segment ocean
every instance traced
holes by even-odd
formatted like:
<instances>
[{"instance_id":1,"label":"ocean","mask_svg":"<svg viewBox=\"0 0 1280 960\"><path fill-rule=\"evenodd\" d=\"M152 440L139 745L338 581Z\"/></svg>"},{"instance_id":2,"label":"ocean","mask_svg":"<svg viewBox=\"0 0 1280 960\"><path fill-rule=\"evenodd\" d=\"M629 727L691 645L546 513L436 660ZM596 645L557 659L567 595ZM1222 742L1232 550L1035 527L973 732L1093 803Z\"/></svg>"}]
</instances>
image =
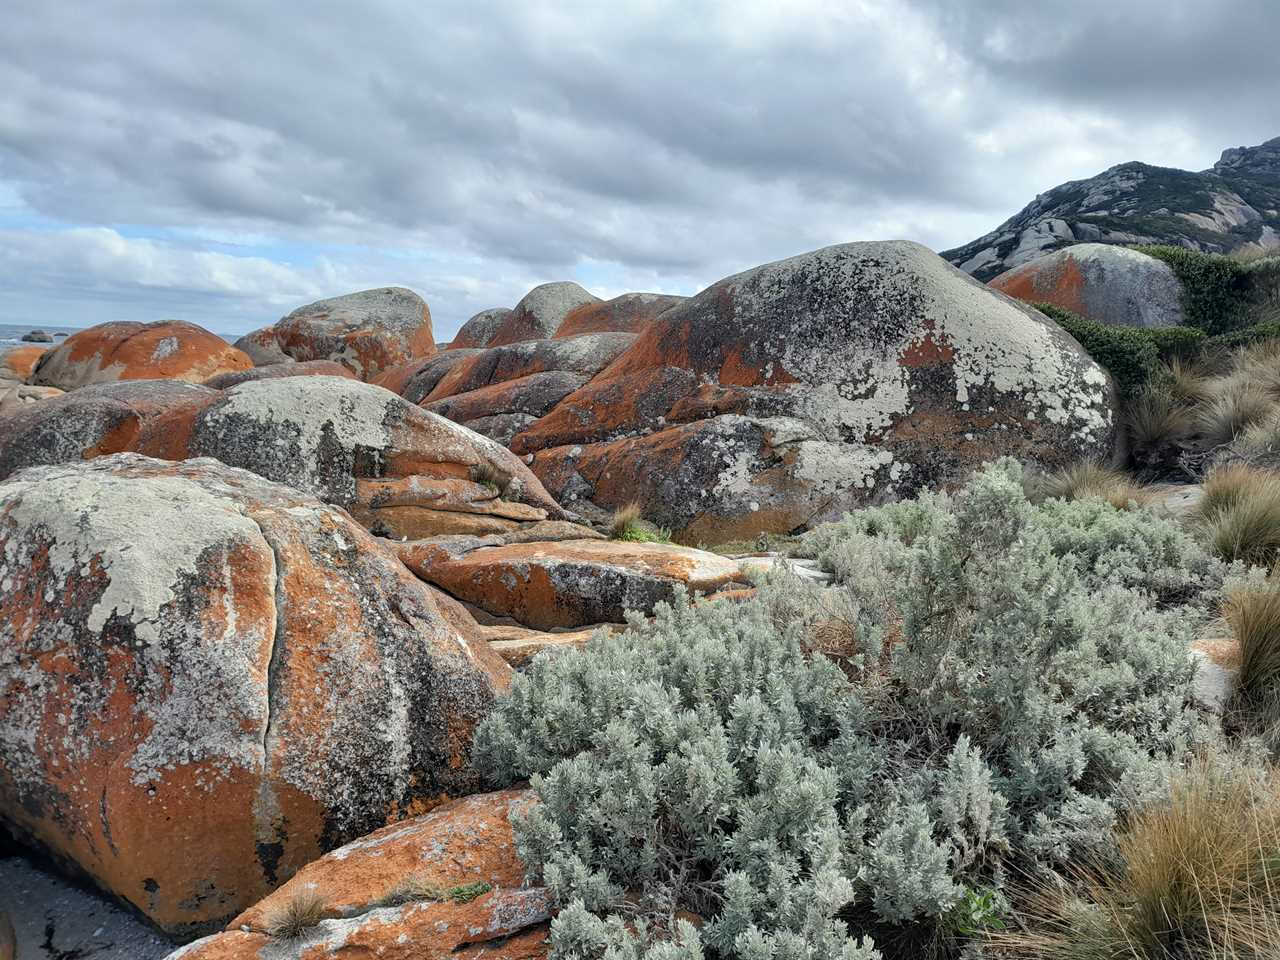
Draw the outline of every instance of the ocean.
<instances>
[{"instance_id":1,"label":"ocean","mask_svg":"<svg viewBox=\"0 0 1280 960\"><path fill-rule=\"evenodd\" d=\"M24 325L6 324L0 324L0 346L7 346L22 343L21 336L36 329L42 330L54 336L54 345L64 339L55 335L59 333L70 334L81 328L76 328L43 324ZM53 344L43 344L48 347Z\"/></svg>"}]
</instances>

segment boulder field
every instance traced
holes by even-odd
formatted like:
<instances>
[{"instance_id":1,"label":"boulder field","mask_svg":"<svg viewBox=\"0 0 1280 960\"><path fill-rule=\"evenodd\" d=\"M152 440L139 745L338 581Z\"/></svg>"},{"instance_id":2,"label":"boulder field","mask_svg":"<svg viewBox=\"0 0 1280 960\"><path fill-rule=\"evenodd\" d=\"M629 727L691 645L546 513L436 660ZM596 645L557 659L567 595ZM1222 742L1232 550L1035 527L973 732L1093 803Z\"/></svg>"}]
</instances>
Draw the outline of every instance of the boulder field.
<instances>
[{"instance_id":1,"label":"boulder field","mask_svg":"<svg viewBox=\"0 0 1280 960\"><path fill-rule=\"evenodd\" d=\"M1114 434L1114 399L1109 379L1073 339L1042 314L980 284L916 243L886 242L832 246L728 277L691 298L652 303L652 316L627 322L625 331L561 336L596 324L572 320L617 302L582 304L568 312L553 336L540 326L531 339L496 347L451 349L382 381L408 399L503 441L525 459L550 493L572 509L613 509L637 501L646 516L688 542L718 542L770 532L791 532L865 504L897 499L924 488L957 482L983 462L1005 454L1048 466L1107 454Z\"/></svg>"},{"instance_id":2,"label":"boulder field","mask_svg":"<svg viewBox=\"0 0 1280 960\"><path fill-rule=\"evenodd\" d=\"M0 484L0 738L0 811L15 832L126 901L171 935L182 936L218 925L325 851L386 822L475 790L479 782L467 763L472 728L508 681L509 669L486 645L461 636L437 610L431 593L347 514L305 494L207 458L172 463L121 453L85 462L27 469Z\"/></svg>"},{"instance_id":3,"label":"boulder field","mask_svg":"<svg viewBox=\"0 0 1280 960\"><path fill-rule=\"evenodd\" d=\"M1023 301L1051 303L1103 324L1152 328L1183 325L1185 321L1182 286L1169 265L1144 253L1122 247L1098 243L1085 243L1067 247L1039 257L998 275L989 282L992 288Z\"/></svg>"}]
</instances>

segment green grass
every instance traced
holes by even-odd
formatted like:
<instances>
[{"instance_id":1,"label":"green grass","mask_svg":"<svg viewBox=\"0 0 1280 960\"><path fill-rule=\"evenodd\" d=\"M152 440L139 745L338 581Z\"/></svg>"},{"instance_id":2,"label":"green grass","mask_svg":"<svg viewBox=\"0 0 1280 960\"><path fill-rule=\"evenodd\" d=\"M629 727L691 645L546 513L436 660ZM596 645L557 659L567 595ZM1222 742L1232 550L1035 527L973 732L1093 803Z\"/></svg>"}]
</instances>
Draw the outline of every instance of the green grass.
<instances>
[{"instance_id":1,"label":"green grass","mask_svg":"<svg viewBox=\"0 0 1280 960\"><path fill-rule=\"evenodd\" d=\"M490 883L483 881L476 881L447 888L435 883L424 876L411 876L396 887L379 902L384 906L393 906L415 902L451 902L459 904L465 904L494 889Z\"/></svg>"},{"instance_id":2,"label":"green grass","mask_svg":"<svg viewBox=\"0 0 1280 960\"><path fill-rule=\"evenodd\" d=\"M610 539L622 542L641 543L671 543L670 531L664 528L660 528L644 520L638 504L632 503L615 510L608 529L608 535Z\"/></svg>"}]
</instances>

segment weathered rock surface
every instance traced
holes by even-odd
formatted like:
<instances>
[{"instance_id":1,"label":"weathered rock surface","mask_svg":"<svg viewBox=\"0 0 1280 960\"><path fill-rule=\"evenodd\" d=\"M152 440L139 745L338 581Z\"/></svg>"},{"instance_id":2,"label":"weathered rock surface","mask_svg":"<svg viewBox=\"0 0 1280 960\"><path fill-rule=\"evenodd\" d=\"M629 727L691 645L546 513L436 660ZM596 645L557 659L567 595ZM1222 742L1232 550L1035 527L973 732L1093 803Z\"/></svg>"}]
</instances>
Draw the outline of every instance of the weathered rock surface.
<instances>
[{"instance_id":1,"label":"weathered rock surface","mask_svg":"<svg viewBox=\"0 0 1280 960\"><path fill-rule=\"evenodd\" d=\"M1038 312L983 287L916 243L892 242L836 245L729 277L661 314L601 373L511 440L512 450L533 457L532 467L554 495L569 507L584 500L612 509L637 500L649 520L674 530L683 541L716 543L766 532L789 532L866 504L913 495L918 490L959 481L983 462L1006 454L1050 466L1107 453L1113 433L1113 393L1107 376L1072 339Z\"/></svg>"},{"instance_id":2,"label":"weathered rock surface","mask_svg":"<svg viewBox=\"0 0 1280 960\"><path fill-rule=\"evenodd\" d=\"M482 538L460 537L401 544L398 549L402 561L418 576L455 597L496 616L507 617L533 629L574 628L606 622L623 622L626 610L651 611L656 603L673 600L677 587L684 586L691 592L710 593L743 578L736 562L711 553L669 544L619 542L594 539L488 545Z\"/></svg>"},{"instance_id":3,"label":"weathered rock surface","mask_svg":"<svg viewBox=\"0 0 1280 960\"><path fill-rule=\"evenodd\" d=\"M344 378L310 376L277 378L244 383L223 391L185 384L154 382L94 387L38 404L0 419L0 478L23 466L73 461L127 450L174 461L209 456L345 507L356 505L358 481L418 477L434 480L468 480L475 471L498 478L504 501L531 507L556 520L565 515L524 463L501 445L414 405L379 387Z\"/></svg>"},{"instance_id":4,"label":"weathered rock surface","mask_svg":"<svg viewBox=\"0 0 1280 960\"><path fill-rule=\"evenodd\" d=\"M422 401L429 403L485 387L548 371L559 371L591 377L606 367L635 341L635 335L624 333L602 333L562 339L529 340L479 351L453 362Z\"/></svg>"},{"instance_id":5,"label":"weathered rock surface","mask_svg":"<svg viewBox=\"0 0 1280 960\"><path fill-rule=\"evenodd\" d=\"M299 376L323 376L340 377L346 379L357 379L355 374L347 367L334 361L326 360L306 361L270 364L232 373L222 374L205 381L205 385L217 389L227 389L242 383L260 380Z\"/></svg>"},{"instance_id":6,"label":"weathered rock surface","mask_svg":"<svg viewBox=\"0 0 1280 960\"><path fill-rule=\"evenodd\" d=\"M276 337L276 331L273 325L250 333L240 338L235 342L235 346L247 354L256 366L263 366L293 361L291 357L285 353Z\"/></svg>"},{"instance_id":7,"label":"weathered rock surface","mask_svg":"<svg viewBox=\"0 0 1280 960\"><path fill-rule=\"evenodd\" d=\"M555 338L571 337L591 333L616 332L640 333L648 323L667 310L683 301L685 297L648 293L631 293L621 295L610 300L587 303L570 310L555 332Z\"/></svg>"},{"instance_id":8,"label":"weathered rock surface","mask_svg":"<svg viewBox=\"0 0 1280 960\"><path fill-rule=\"evenodd\" d=\"M364 381L371 380L382 371L414 358L432 356L436 351L429 308L423 299L407 288L390 287L373 289L319 301L296 309L271 327L250 335L261 348L262 363L277 362L269 343L273 339L283 355L298 361L329 360L341 363Z\"/></svg>"},{"instance_id":9,"label":"weathered rock surface","mask_svg":"<svg viewBox=\"0 0 1280 960\"><path fill-rule=\"evenodd\" d=\"M504 444L509 443L515 434L545 414L567 396L583 386L590 377L586 375L563 370L549 370L498 383L423 404L423 408L466 426Z\"/></svg>"},{"instance_id":10,"label":"weathered rock surface","mask_svg":"<svg viewBox=\"0 0 1280 960\"><path fill-rule=\"evenodd\" d=\"M48 348L36 345L19 345L0 349L0 387L28 383L37 364Z\"/></svg>"},{"instance_id":11,"label":"weathered rock surface","mask_svg":"<svg viewBox=\"0 0 1280 960\"><path fill-rule=\"evenodd\" d=\"M0 485L0 686L0 811L20 837L40 845L177 936L222 923L324 851L399 817L477 788L467 762L472 729L509 678L508 667L485 645L466 641L437 611L431 594L382 546L341 512L303 494L209 459L172 463L122 455L22 472Z\"/></svg>"},{"instance_id":12,"label":"weathered rock surface","mask_svg":"<svg viewBox=\"0 0 1280 960\"><path fill-rule=\"evenodd\" d=\"M484 345L492 347L528 340L547 339L553 336L570 311L585 304L598 303L599 299L574 282L564 281L539 285L526 294L511 312L492 333Z\"/></svg>"},{"instance_id":13,"label":"weathered rock surface","mask_svg":"<svg viewBox=\"0 0 1280 960\"><path fill-rule=\"evenodd\" d=\"M1040 257L999 275L990 281L990 287L1028 303L1047 302L1065 308L1094 321L1108 325L1151 328L1181 325L1185 322L1181 283L1167 264L1143 253L1122 247L1095 243L1074 245Z\"/></svg>"},{"instance_id":14,"label":"weathered rock surface","mask_svg":"<svg viewBox=\"0 0 1280 960\"><path fill-rule=\"evenodd\" d=\"M332 852L303 868L292 880L234 920L227 931L198 941L172 954L168 960L257 960L265 955L282 960L382 957L388 960L456 957L510 960L545 957L551 907L545 890L524 887L524 869L516 854L509 818L512 811L534 802L530 791L505 791L458 800L423 816L384 828ZM272 917L300 896L317 897L325 904L325 918L295 941L269 937ZM401 902L408 883L440 891L443 899ZM448 891L474 884L486 884L492 888L466 903L448 898Z\"/></svg>"},{"instance_id":15,"label":"weathered rock surface","mask_svg":"<svg viewBox=\"0 0 1280 960\"><path fill-rule=\"evenodd\" d=\"M43 330L37 329L25 333L21 338L22 342L35 343L53 343L53 336Z\"/></svg>"},{"instance_id":16,"label":"weathered rock surface","mask_svg":"<svg viewBox=\"0 0 1280 960\"><path fill-rule=\"evenodd\" d=\"M492 308L480 312L471 317L459 330L446 349L479 348L490 346L490 342L511 316L513 311L507 308Z\"/></svg>"},{"instance_id":17,"label":"weathered rock surface","mask_svg":"<svg viewBox=\"0 0 1280 960\"><path fill-rule=\"evenodd\" d=\"M442 378L455 366L482 351L477 348L452 348L429 358L413 360L389 369L378 376L372 382L402 396L412 403L419 403L431 393Z\"/></svg>"},{"instance_id":18,"label":"weathered rock surface","mask_svg":"<svg viewBox=\"0 0 1280 960\"><path fill-rule=\"evenodd\" d=\"M30 386L21 384L5 387L4 381L0 381L0 416L18 409L26 405L35 403L63 395L64 391L51 387Z\"/></svg>"},{"instance_id":19,"label":"weathered rock surface","mask_svg":"<svg viewBox=\"0 0 1280 960\"><path fill-rule=\"evenodd\" d=\"M248 356L219 337L193 324L181 321L164 321L155 323L115 322L102 324L76 332L43 355L30 378L30 383L69 391L94 384L126 380L178 380L200 383L220 374L248 369L254 365Z\"/></svg>"}]
</instances>

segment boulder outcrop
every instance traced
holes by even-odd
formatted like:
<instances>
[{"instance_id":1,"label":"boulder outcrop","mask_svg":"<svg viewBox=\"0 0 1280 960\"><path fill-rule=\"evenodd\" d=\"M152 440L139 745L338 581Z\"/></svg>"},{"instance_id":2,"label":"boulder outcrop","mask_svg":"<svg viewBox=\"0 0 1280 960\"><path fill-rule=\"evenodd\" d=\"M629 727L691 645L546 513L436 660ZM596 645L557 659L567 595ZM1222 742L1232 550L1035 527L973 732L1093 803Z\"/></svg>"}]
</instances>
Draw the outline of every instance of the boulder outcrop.
<instances>
[{"instance_id":1,"label":"boulder outcrop","mask_svg":"<svg viewBox=\"0 0 1280 960\"><path fill-rule=\"evenodd\" d=\"M430 813L375 832L330 853L300 870L289 882L232 921L227 931L193 943L171 955L169 960L254 960L267 955L281 959L382 957L388 960L454 957L501 960L530 960L546 956L551 905L544 889L525 887L523 866L516 854L509 817L513 811L535 802L530 791L513 790L473 796L447 804ZM319 920L292 939L271 936L275 918L303 897L319 904Z\"/></svg>"},{"instance_id":2,"label":"boulder outcrop","mask_svg":"<svg viewBox=\"0 0 1280 960\"><path fill-rule=\"evenodd\" d=\"M18 384L6 387L4 381L0 381L0 416L29 404L63 395L64 391L51 387L43 387Z\"/></svg>"},{"instance_id":3,"label":"boulder outcrop","mask_svg":"<svg viewBox=\"0 0 1280 960\"><path fill-rule=\"evenodd\" d=\"M254 365L250 357L214 334L193 324L181 321L166 321L147 324L121 321L102 324L76 332L41 357L29 380L32 385L50 386L69 391L95 384L126 380L177 380L200 383L220 374L249 369Z\"/></svg>"},{"instance_id":4,"label":"boulder outcrop","mask_svg":"<svg viewBox=\"0 0 1280 960\"><path fill-rule=\"evenodd\" d=\"M260 380L299 376L327 376L348 379L357 379L354 373L347 367L334 361L326 360L315 360L270 364L232 373L222 374L205 381L205 385L217 389L227 389L242 383Z\"/></svg>"},{"instance_id":5,"label":"boulder outcrop","mask_svg":"<svg viewBox=\"0 0 1280 960\"><path fill-rule=\"evenodd\" d=\"M583 304L570 310L553 335L558 339L592 333L615 332L640 333L648 323L667 310L683 301L685 297L648 293L627 293L609 300Z\"/></svg>"},{"instance_id":6,"label":"boulder outcrop","mask_svg":"<svg viewBox=\"0 0 1280 960\"><path fill-rule=\"evenodd\" d=\"M1067 247L1040 257L1003 273L990 281L990 287L1028 303L1045 302L1059 306L1102 324L1115 326L1158 327L1181 325L1185 322L1182 286L1169 265L1149 255L1123 247L1096 243L1086 243Z\"/></svg>"},{"instance_id":7,"label":"boulder outcrop","mask_svg":"<svg viewBox=\"0 0 1280 960\"><path fill-rule=\"evenodd\" d=\"M512 439L511 448L532 458L532 468L559 500L569 506L584 499L612 509L637 499L649 519L673 530L684 542L719 542L764 532L785 532L840 515L844 510L959 481L983 462L1006 454L1049 466L1107 453L1113 434L1113 393L1108 377L1075 342L1043 315L972 280L920 245L904 242L872 242L829 247L731 276L660 314L602 372ZM461 367L455 367L428 399L448 392Z\"/></svg>"},{"instance_id":8,"label":"boulder outcrop","mask_svg":"<svg viewBox=\"0 0 1280 960\"><path fill-rule=\"evenodd\" d=\"M247 354L256 366L263 366L287 362L293 360L281 347L276 337L275 326L271 326L251 332L235 341L235 346Z\"/></svg>"},{"instance_id":9,"label":"boulder outcrop","mask_svg":"<svg viewBox=\"0 0 1280 960\"><path fill-rule=\"evenodd\" d=\"M599 299L574 282L563 281L539 285L527 293L491 334L484 346L495 347L527 340L548 339L554 335L570 311L585 304L598 303Z\"/></svg>"},{"instance_id":10,"label":"boulder outcrop","mask_svg":"<svg viewBox=\"0 0 1280 960\"><path fill-rule=\"evenodd\" d=\"M0 789L0 812L16 833L135 907L169 934L183 937L221 924L325 851L396 819L477 789L467 761L472 730L509 678L508 667L484 644L469 642L437 610L432 595L384 547L341 512L311 497L207 458L172 463L127 454L24 471L0 484Z\"/></svg>"},{"instance_id":11,"label":"boulder outcrop","mask_svg":"<svg viewBox=\"0 0 1280 960\"><path fill-rule=\"evenodd\" d=\"M449 345L448 349L487 347L494 336L504 325L513 312L508 308L491 308L477 313L465 322Z\"/></svg>"},{"instance_id":12,"label":"boulder outcrop","mask_svg":"<svg viewBox=\"0 0 1280 960\"><path fill-rule=\"evenodd\" d=\"M209 456L344 507L379 506L359 499L360 480L420 480L421 491L443 481L487 480L505 503L557 520L565 515L524 463L499 444L407 402L382 388L344 378L304 375L246 382L223 391L182 383L151 382L94 387L25 408L0 421L0 478L23 466L69 462L127 450L173 461ZM421 502L423 511L441 505L434 493ZM405 536L395 529L394 514L386 514L388 533ZM413 508L401 499L394 506Z\"/></svg>"},{"instance_id":13,"label":"boulder outcrop","mask_svg":"<svg viewBox=\"0 0 1280 960\"><path fill-rule=\"evenodd\" d=\"M343 364L361 380L370 381L382 371L414 358L430 356L436 353L430 310L422 298L408 288L391 287L368 290L319 301L296 309L272 326L242 338L253 343L260 364L280 362L276 350L285 357L300 361L329 360Z\"/></svg>"}]
</instances>

